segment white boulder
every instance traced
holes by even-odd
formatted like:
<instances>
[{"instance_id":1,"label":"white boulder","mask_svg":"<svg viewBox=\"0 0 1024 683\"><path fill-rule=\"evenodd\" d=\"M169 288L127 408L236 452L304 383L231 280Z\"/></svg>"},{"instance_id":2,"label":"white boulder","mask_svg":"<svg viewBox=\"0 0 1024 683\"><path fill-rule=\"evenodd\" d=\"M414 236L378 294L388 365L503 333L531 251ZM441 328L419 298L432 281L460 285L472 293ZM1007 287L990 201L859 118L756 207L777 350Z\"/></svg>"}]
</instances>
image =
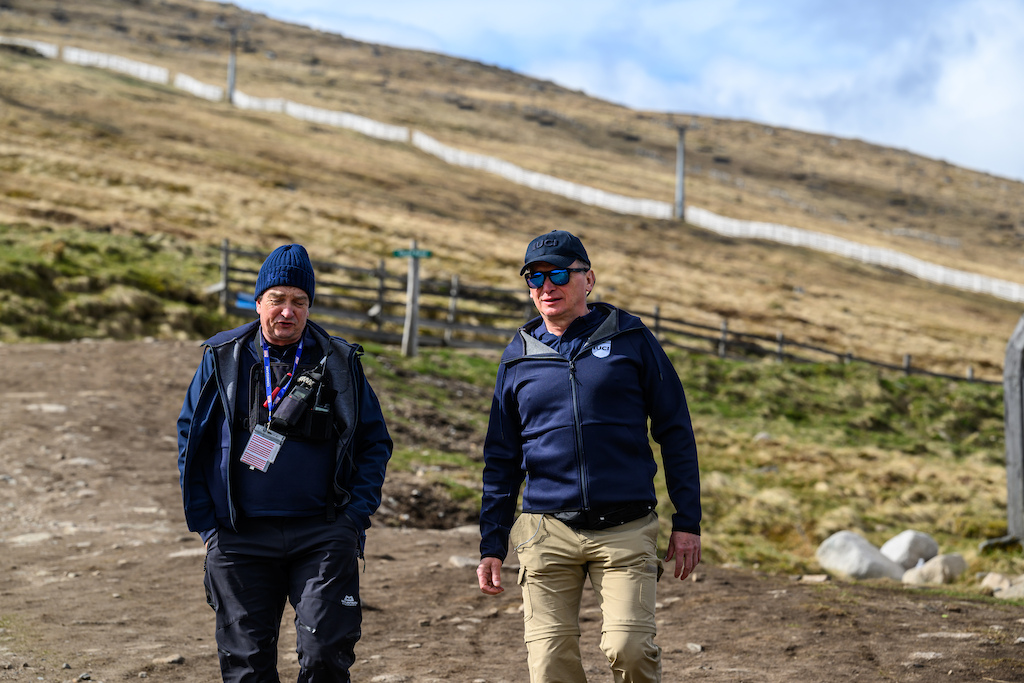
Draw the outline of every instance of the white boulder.
<instances>
[{"instance_id":1,"label":"white boulder","mask_svg":"<svg viewBox=\"0 0 1024 683\"><path fill-rule=\"evenodd\" d=\"M903 578L904 568L884 555L873 545L860 535L850 531L839 531L823 541L815 553L819 564L828 572L845 578L856 579L890 578L898 581Z\"/></svg>"},{"instance_id":2,"label":"white boulder","mask_svg":"<svg viewBox=\"0 0 1024 683\"><path fill-rule=\"evenodd\" d=\"M1011 587L1012 583L1011 578L1003 574L995 572L988 572L980 583L981 588L993 593L1001 591Z\"/></svg>"},{"instance_id":3,"label":"white boulder","mask_svg":"<svg viewBox=\"0 0 1024 683\"><path fill-rule=\"evenodd\" d=\"M902 578L902 582L906 584L918 585L951 583L967 570L967 563L961 555L955 553L946 555L939 555L920 566L907 570Z\"/></svg>"},{"instance_id":4,"label":"white boulder","mask_svg":"<svg viewBox=\"0 0 1024 683\"><path fill-rule=\"evenodd\" d=\"M937 542L930 536L922 532L907 529L889 540L881 547L880 552L886 557L900 565L906 570L919 566L919 559L926 562L939 555L939 548Z\"/></svg>"},{"instance_id":5,"label":"white boulder","mask_svg":"<svg viewBox=\"0 0 1024 683\"><path fill-rule=\"evenodd\" d=\"M1024 582L1015 583L1009 587L998 591L995 593L995 597L1002 599L1015 599L1024 598Z\"/></svg>"}]
</instances>

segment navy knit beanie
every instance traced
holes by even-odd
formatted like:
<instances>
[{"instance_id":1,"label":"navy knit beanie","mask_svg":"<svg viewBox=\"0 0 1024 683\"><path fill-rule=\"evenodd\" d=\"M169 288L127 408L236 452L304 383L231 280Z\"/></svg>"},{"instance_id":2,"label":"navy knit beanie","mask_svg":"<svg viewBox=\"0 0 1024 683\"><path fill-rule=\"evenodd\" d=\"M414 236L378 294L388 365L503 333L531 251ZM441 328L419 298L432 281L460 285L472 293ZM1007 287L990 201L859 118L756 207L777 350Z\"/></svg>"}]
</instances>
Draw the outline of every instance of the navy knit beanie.
<instances>
[{"instance_id":1,"label":"navy knit beanie","mask_svg":"<svg viewBox=\"0 0 1024 683\"><path fill-rule=\"evenodd\" d=\"M311 306L314 298L315 282L314 271L307 252L304 247L298 244L289 244L277 248L267 257L260 269L255 286L255 295L257 299L268 289L274 286L292 286L304 290L309 297Z\"/></svg>"}]
</instances>

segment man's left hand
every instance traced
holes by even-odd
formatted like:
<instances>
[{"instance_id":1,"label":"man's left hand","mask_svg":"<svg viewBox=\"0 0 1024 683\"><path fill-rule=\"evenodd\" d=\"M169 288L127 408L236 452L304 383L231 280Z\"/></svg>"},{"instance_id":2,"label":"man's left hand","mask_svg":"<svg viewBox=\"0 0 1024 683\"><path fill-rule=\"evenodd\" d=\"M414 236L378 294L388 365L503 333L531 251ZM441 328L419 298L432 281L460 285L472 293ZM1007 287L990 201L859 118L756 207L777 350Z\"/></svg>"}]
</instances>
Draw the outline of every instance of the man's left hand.
<instances>
[{"instance_id":1,"label":"man's left hand","mask_svg":"<svg viewBox=\"0 0 1024 683\"><path fill-rule=\"evenodd\" d=\"M674 576L681 580L687 578L701 560L701 540L699 535L674 530L671 534L665 560L667 562L675 558Z\"/></svg>"}]
</instances>

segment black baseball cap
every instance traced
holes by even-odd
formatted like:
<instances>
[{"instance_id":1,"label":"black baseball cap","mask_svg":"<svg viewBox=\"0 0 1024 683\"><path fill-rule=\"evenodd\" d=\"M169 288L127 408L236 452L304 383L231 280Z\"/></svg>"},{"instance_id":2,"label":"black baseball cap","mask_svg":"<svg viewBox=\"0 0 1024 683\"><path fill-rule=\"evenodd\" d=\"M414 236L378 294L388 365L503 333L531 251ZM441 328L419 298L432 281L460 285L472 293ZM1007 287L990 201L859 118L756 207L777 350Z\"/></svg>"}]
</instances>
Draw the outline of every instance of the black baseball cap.
<instances>
[{"instance_id":1,"label":"black baseball cap","mask_svg":"<svg viewBox=\"0 0 1024 683\"><path fill-rule=\"evenodd\" d=\"M524 264L520 274L524 275L532 263L539 262L545 262L560 268L569 268L577 259L590 267L590 261L586 251L581 241L569 232L562 230L555 230L548 233L538 236L529 243L525 253Z\"/></svg>"}]
</instances>

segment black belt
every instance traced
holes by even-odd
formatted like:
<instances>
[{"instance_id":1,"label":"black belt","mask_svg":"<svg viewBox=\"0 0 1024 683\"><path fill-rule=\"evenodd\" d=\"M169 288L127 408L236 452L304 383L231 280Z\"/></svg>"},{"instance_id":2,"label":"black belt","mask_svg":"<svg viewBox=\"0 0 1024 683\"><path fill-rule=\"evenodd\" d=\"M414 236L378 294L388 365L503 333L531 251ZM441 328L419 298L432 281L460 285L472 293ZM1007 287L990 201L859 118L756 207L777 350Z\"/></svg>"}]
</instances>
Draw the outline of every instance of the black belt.
<instances>
[{"instance_id":1,"label":"black belt","mask_svg":"<svg viewBox=\"0 0 1024 683\"><path fill-rule=\"evenodd\" d=\"M586 510L566 511L551 513L551 516L574 529L581 530L603 530L631 522L644 517L654 510L655 506L649 503L631 503L597 510Z\"/></svg>"}]
</instances>

